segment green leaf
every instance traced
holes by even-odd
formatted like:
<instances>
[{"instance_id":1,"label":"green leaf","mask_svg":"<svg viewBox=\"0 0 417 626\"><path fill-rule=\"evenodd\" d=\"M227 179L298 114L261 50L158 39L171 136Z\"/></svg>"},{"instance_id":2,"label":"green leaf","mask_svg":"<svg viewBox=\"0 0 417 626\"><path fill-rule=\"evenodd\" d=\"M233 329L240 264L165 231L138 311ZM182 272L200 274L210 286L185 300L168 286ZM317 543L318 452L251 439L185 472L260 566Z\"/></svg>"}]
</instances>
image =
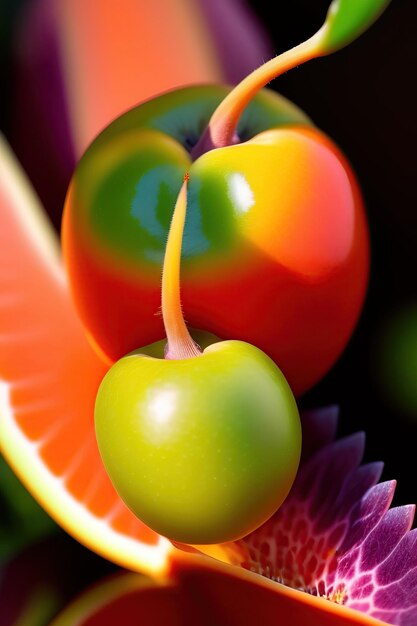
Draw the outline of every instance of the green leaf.
<instances>
[{"instance_id":1,"label":"green leaf","mask_svg":"<svg viewBox=\"0 0 417 626\"><path fill-rule=\"evenodd\" d=\"M2 512L0 519L0 561L6 560L29 543L48 534L56 528L55 524L26 490L0 455L0 508Z\"/></svg>"},{"instance_id":2,"label":"green leaf","mask_svg":"<svg viewBox=\"0 0 417 626\"><path fill-rule=\"evenodd\" d=\"M333 0L328 12L325 23L320 32L321 36L320 39L322 52L328 54L343 48L359 36L372 25L389 4L391 0Z\"/></svg>"}]
</instances>

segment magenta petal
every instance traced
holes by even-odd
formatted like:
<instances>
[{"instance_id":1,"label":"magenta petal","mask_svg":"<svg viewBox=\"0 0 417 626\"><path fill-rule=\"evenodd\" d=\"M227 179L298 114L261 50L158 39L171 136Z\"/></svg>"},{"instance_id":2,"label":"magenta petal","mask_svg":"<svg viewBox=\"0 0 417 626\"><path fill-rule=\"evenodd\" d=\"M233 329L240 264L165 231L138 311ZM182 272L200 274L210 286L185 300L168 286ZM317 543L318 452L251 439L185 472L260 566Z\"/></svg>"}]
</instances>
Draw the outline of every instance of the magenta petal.
<instances>
[{"instance_id":1,"label":"magenta petal","mask_svg":"<svg viewBox=\"0 0 417 626\"><path fill-rule=\"evenodd\" d=\"M400 626L415 626L417 622L417 569L414 569L405 576L403 580L394 583L376 591L373 598L374 606L374 610L370 612L373 616L377 616L383 613L388 617L384 618L390 623Z\"/></svg>"},{"instance_id":2,"label":"magenta petal","mask_svg":"<svg viewBox=\"0 0 417 626\"><path fill-rule=\"evenodd\" d=\"M345 553L353 547L361 543L380 520L391 504L395 489L396 481L388 481L375 486L367 492L363 499L359 501L351 517L351 526L350 531L341 547L341 553Z\"/></svg>"},{"instance_id":3,"label":"magenta petal","mask_svg":"<svg viewBox=\"0 0 417 626\"><path fill-rule=\"evenodd\" d=\"M389 624L394 624L393 619L393 612L389 611L374 611L372 615L373 617ZM409 625L411 626L415 626L415 620ZM367 613L370 613L370 610L368 610ZM350 608L357 608L354 606Z\"/></svg>"},{"instance_id":4,"label":"magenta petal","mask_svg":"<svg viewBox=\"0 0 417 626\"><path fill-rule=\"evenodd\" d=\"M416 626L417 622L416 620L417 612L415 604L413 607L407 610L403 610L399 613L398 617L398 621L393 621L390 623L400 626Z\"/></svg>"},{"instance_id":5,"label":"magenta petal","mask_svg":"<svg viewBox=\"0 0 417 626\"><path fill-rule=\"evenodd\" d=\"M386 585L390 582L400 580L411 570L417 567L417 528L405 535L396 548L382 564L378 568L376 574L376 582L380 585Z\"/></svg>"},{"instance_id":6,"label":"magenta petal","mask_svg":"<svg viewBox=\"0 0 417 626\"><path fill-rule=\"evenodd\" d=\"M350 609L351 608L364 613L369 613L370 609L371 608L369 603L365 602L355 602L350 605Z\"/></svg>"},{"instance_id":7,"label":"magenta petal","mask_svg":"<svg viewBox=\"0 0 417 626\"><path fill-rule=\"evenodd\" d=\"M397 545L403 536L410 530L414 516L414 506L405 506L389 510L378 525L368 536L362 545L360 567L364 571L373 569L385 560Z\"/></svg>"},{"instance_id":8,"label":"magenta petal","mask_svg":"<svg viewBox=\"0 0 417 626\"><path fill-rule=\"evenodd\" d=\"M376 617L384 614L387 622L401 626L415 626L417 622L417 528L406 534L386 559L377 567L374 575L376 590L373 598L374 608L372 615ZM404 508L411 508L410 517L414 512L413 507L400 507Z\"/></svg>"},{"instance_id":9,"label":"magenta petal","mask_svg":"<svg viewBox=\"0 0 417 626\"><path fill-rule=\"evenodd\" d=\"M375 602L376 606L384 610L391 609L403 610L408 607L417 605L417 569L414 569L405 576L403 581L394 583L376 591L375 596Z\"/></svg>"},{"instance_id":10,"label":"magenta petal","mask_svg":"<svg viewBox=\"0 0 417 626\"><path fill-rule=\"evenodd\" d=\"M389 615L385 614L383 618L393 624L400 624L399 615L399 610L409 608L415 601L415 594L407 593L407 603L403 598L403 589L408 576L413 584L413 574L417 569L409 570L404 578L394 584L389 584L393 579L389 569L385 569L384 582L387 586L379 590L378 577L379 563L383 566L389 555L394 555L403 538L410 529L414 515L414 506L405 506L387 511L382 517L380 521L368 534L364 533L364 540L351 549L340 559L332 580L333 588L344 586L345 592L345 602L347 606L361 610L359 602L369 607L365 612L382 620L381 609L386 613L389 608L393 612ZM375 488L370 492L378 493L378 499L373 501L374 505L378 500L378 506L372 506L372 514L367 518L375 520L375 513L379 515L390 500L390 483L385 483L386 489L382 490ZM415 565L413 560L409 565ZM397 591L394 585L398 585ZM364 511L366 517L366 507ZM370 527L367 525L362 528Z\"/></svg>"}]
</instances>

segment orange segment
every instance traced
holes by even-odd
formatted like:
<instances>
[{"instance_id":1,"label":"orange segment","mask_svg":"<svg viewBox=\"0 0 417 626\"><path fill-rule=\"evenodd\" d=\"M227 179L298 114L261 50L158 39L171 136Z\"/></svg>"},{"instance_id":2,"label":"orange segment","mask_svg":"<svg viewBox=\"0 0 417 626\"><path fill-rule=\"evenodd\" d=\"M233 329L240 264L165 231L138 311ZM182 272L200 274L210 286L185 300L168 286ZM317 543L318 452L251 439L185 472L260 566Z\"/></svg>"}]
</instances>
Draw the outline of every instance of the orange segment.
<instances>
[{"instance_id":1,"label":"orange segment","mask_svg":"<svg viewBox=\"0 0 417 626\"><path fill-rule=\"evenodd\" d=\"M232 567L211 559L206 559L182 552L176 552L172 558L172 568L170 575L185 596L198 598L199 605L204 607L204 615L210 615L208 622L226 626L251 626L275 624L285 626L384 626L384 623L363 613L310 594L290 588L262 576L237 567Z\"/></svg>"},{"instance_id":2,"label":"orange segment","mask_svg":"<svg viewBox=\"0 0 417 626\"><path fill-rule=\"evenodd\" d=\"M50 626L112 626L118 622L126 626L135 626L139 624L163 624L167 626L193 626L197 624L215 624L219 626L254 626L258 624L281 624L287 626L383 626L383 622L324 599L291 589L244 570L239 570L202 558L182 559L172 571L173 576L162 583L135 574L125 573L106 579L85 592L67 607Z\"/></svg>"},{"instance_id":3,"label":"orange segment","mask_svg":"<svg viewBox=\"0 0 417 626\"><path fill-rule=\"evenodd\" d=\"M4 142L0 144L0 379L0 440L3 454L27 487L56 521L83 543L103 556L132 569L162 573L166 565L168 553L174 549L169 542L151 531L132 515L116 494L105 471L96 445L93 418L95 395L106 368L89 346L72 305L59 257L57 240L28 184Z\"/></svg>"},{"instance_id":4,"label":"orange segment","mask_svg":"<svg viewBox=\"0 0 417 626\"><path fill-rule=\"evenodd\" d=\"M128 626L146 625L191 626L202 623L215 623L205 619L204 609L192 597L188 597L183 594L181 589L172 582L161 583L137 574L126 573L108 578L86 591L76 599L54 620L50 626L112 626L118 623Z\"/></svg>"}]
</instances>

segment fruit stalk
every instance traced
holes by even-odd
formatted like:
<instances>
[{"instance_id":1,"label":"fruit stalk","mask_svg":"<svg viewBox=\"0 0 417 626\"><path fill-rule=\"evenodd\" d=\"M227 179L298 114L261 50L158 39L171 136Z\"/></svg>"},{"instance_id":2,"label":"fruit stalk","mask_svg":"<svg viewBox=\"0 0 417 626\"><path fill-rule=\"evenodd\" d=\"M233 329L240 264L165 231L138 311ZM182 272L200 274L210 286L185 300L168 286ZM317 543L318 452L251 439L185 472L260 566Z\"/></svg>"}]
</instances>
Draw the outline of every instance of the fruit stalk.
<instances>
[{"instance_id":1,"label":"fruit stalk","mask_svg":"<svg viewBox=\"0 0 417 626\"><path fill-rule=\"evenodd\" d=\"M307 61L320 55L320 40L318 32L313 37L269 61L254 71L236 86L219 105L213 114L206 130L192 152L194 160L202 154L214 148L224 147L238 142L236 135L236 127L244 110L258 92L272 80L291 69Z\"/></svg>"},{"instance_id":2,"label":"fruit stalk","mask_svg":"<svg viewBox=\"0 0 417 626\"><path fill-rule=\"evenodd\" d=\"M181 359L199 356L201 351L190 335L183 317L180 298L180 270L182 242L187 203L187 187L189 175L185 174L183 183L177 199L170 227L164 260L162 282L162 315L167 338L167 344L165 352L165 359Z\"/></svg>"},{"instance_id":3,"label":"fruit stalk","mask_svg":"<svg viewBox=\"0 0 417 626\"><path fill-rule=\"evenodd\" d=\"M390 0L333 0L329 8L324 24L311 38L288 51L274 58L255 70L236 86L219 105L213 114L206 130L192 151L192 155L194 159L211 149L223 147L236 143L240 140L236 135L236 128L241 115L246 107L257 93L272 80L289 70L309 60L332 53L344 47L355 39L371 25L389 4Z\"/></svg>"}]
</instances>

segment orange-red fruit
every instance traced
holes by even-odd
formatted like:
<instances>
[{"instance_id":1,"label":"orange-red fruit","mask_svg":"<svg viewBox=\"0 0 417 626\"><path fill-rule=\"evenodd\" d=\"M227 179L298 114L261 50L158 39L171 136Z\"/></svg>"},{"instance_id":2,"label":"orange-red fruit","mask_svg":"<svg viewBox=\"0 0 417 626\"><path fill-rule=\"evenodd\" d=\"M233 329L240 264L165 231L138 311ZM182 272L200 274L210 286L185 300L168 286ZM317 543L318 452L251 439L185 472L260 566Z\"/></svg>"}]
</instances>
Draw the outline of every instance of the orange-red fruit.
<instances>
[{"instance_id":1,"label":"orange-red fruit","mask_svg":"<svg viewBox=\"0 0 417 626\"><path fill-rule=\"evenodd\" d=\"M343 350L352 333L364 299L368 274L368 235L361 194L348 162L331 140L315 128L299 110L275 94L264 90L250 104L239 125L240 144L210 151L192 163L188 148L195 142L225 91L219 87L198 87L168 93L125 114L106 129L89 148L77 168L67 198L64 221L64 252L75 300L84 323L95 345L112 361L132 350L165 337L159 310L161 270L170 218L186 170L190 175L182 264L182 300L187 323L225 338L246 340L266 352L280 367L296 395L310 388L327 372Z\"/></svg>"}]
</instances>

